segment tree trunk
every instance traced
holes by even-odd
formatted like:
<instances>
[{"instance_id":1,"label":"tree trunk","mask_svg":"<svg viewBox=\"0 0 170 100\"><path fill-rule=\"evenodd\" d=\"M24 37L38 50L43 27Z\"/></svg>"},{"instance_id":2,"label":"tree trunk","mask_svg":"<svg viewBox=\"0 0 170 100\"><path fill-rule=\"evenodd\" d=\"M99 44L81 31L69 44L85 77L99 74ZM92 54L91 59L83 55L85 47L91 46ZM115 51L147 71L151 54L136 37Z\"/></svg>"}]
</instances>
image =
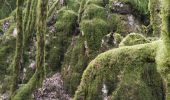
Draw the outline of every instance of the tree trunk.
<instances>
[{"instance_id":1,"label":"tree trunk","mask_svg":"<svg viewBox=\"0 0 170 100\"><path fill-rule=\"evenodd\" d=\"M163 45L162 43L159 48L161 48L157 55L158 55L158 61L157 59L158 68L158 72L159 70L161 74L165 81L166 95L166 100L170 100L170 77L169 79L170 73L170 66L169 68L170 64L170 0L162 0L162 29L161 36L163 41Z\"/></svg>"},{"instance_id":2,"label":"tree trunk","mask_svg":"<svg viewBox=\"0 0 170 100\"><path fill-rule=\"evenodd\" d=\"M47 11L48 0L38 0L38 10L37 23L38 21L37 26L37 35L36 33L37 41L37 46L36 51L37 49L36 56L36 71L32 77L27 84L22 87L18 90L16 95L11 99L13 100L24 100L25 98L29 98L33 91L38 87L40 87L43 81L44 77L44 66L45 54L44 56L45 52L45 39L46 27Z\"/></svg>"},{"instance_id":3,"label":"tree trunk","mask_svg":"<svg viewBox=\"0 0 170 100\"><path fill-rule=\"evenodd\" d=\"M12 63L13 71L12 75L13 77L11 89L11 93L13 94L18 88L19 76L21 66L22 56L22 50L23 44L22 40L23 42L23 38L22 23L22 8L23 0L17 0L17 12L16 16L17 26L17 32L16 45L16 49L14 59Z\"/></svg>"}]
</instances>

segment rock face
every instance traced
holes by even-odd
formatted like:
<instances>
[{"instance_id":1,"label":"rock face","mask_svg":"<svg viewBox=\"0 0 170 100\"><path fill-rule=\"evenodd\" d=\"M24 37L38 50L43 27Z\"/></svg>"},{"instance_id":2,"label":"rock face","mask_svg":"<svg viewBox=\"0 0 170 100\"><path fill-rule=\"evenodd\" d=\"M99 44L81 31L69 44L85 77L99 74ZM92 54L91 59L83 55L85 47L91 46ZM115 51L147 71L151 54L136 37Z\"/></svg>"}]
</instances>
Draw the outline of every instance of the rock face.
<instances>
[{"instance_id":1,"label":"rock face","mask_svg":"<svg viewBox=\"0 0 170 100\"><path fill-rule=\"evenodd\" d=\"M35 91L33 95L34 95L34 99L37 100L71 100L70 96L67 94L66 93L64 90L63 86L63 82L60 74L58 73L55 74L51 77L44 80L42 88L39 89Z\"/></svg>"},{"instance_id":2,"label":"rock face","mask_svg":"<svg viewBox=\"0 0 170 100\"><path fill-rule=\"evenodd\" d=\"M142 24L139 19L140 18L138 18L134 15L137 13L132 7L130 4L122 2L118 2L116 1L111 3L110 4L110 9L112 13L116 15L119 19L120 20L119 25L120 29L119 27L118 32L125 36L126 35L130 33L135 32L139 33L142 32Z\"/></svg>"},{"instance_id":3,"label":"rock face","mask_svg":"<svg viewBox=\"0 0 170 100\"><path fill-rule=\"evenodd\" d=\"M126 4L122 2L114 2L110 5L111 7L110 8L112 13L123 14L131 14L132 13L132 9L130 5L128 4Z\"/></svg>"}]
</instances>

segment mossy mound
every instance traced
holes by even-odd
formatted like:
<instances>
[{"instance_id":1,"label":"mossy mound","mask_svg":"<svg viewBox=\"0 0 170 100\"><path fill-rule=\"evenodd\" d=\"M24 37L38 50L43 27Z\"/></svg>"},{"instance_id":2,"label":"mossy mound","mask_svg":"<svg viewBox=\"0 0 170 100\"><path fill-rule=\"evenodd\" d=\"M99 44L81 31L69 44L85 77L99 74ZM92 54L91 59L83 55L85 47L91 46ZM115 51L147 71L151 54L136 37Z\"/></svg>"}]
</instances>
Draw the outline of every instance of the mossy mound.
<instances>
[{"instance_id":1,"label":"mossy mound","mask_svg":"<svg viewBox=\"0 0 170 100\"><path fill-rule=\"evenodd\" d=\"M81 82L77 90L75 95L74 100L102 100L103 96L102 89L102 87L104 83L107 87L107 91L108 90L107 96L112 96L110 97L114 100L121 99L119 100L129 99L133 98L131 99L144 100L146 95L146 100L162 100L162 98L164 98L163 86L162 85L162 80L159 74L157 73L155 60L157 45L160 41L159 42L137 45L135 46L123 47L116 49L111 50L101 54L90 63L87 68L84 72L82 77Z\"/></svg>"},{"instance_id":2,"label":"mossy mound","mask_svg":"<svg viewBox=\"0 0 170 100\"><path fill-rule=\"evenodd\" d=\"M143 35L136 33L131 33L129 34L123 39L119 45L120 46L130 46L140 44L149 43L150 41L146 39Z\"/></svg>"},{"instance_id":3,"label":"mossy mound","mask_svg":"<svg viewBox=\"0 0 170 100\"><path fill-rule=\"evenodd\" d=\"M108 29L109 29L107 24L104 20L100 19L94 19L92 20L83 20L80 25L82 33L81 35L73 38L72 41L72 42L65 55L65 58L64 63L62 69L62 74L64 81L64 85L68 92L72 94L73 95L79 84L81 77L81 76L89 61L95 57L99 52L101 41L102 37L106 34L108 33Z\"/></svg>"},{"instance_id":4,"label":"mossy mound","mask_svg":"<svg viewBox=\"0 0 170 100\"><path fill-rule=\"evenodd\" d=\"M60 11L60 12L58 16L58 19L55 25L56 27L57 32L61 32L69 34L73 33L76 27L77 23L77 14L72 10L64 10Z\"/></svg>"},{"instance_id":5,"label":"mossy mound","mask_svg":"<svg viewBox=\"0 0 170 100\"><path fill-rule=\"evenodd\" d=\"M83 32L85 39L86 37L87 44L90 49L89 53L94 50L97 50L100 48L101 39L102 39L105 34L109 33L109 27L106 21L105 21L101 19L95 19L91 20L83 20L80 25L81 29L82 33ZM98 53L96 51L94 52Z\"/></svg>"},{"instance_id":6,"label":"mossy mound","mask_svg":"<svg viewBox=\"0 0 170 100\"><path fill-rule=\"evenodd\" d=\"M106 19L107 15L106 9L102 7L92 3L87 5L86 5L84 9L85 9L85 10L82 16L82 19L86 19L99 18Z\"/></svg>"},{"instance_id":7,"label":"mossy mound","mask_svg":"<svg viewBox=\"0 0 170 100\"><path fill-rule=\"evenodd\" d=\"M83 11L78 13L82 13L79 16L81 20L79 20L80 33L78 36L74 36L72 39L72 42L67 51L65 55L64 62L62 66L62 75L64 82L64 86L66 90L67 91L73 96L78 85L79 85L82 74L84 70L87 66L90 60L94 58L98 54L100 53L101 43L101 41L103 37L104 36L110 32L110 28L108 24L107 15L106 9L100 6L95 3L91 2L92 3L88 3L88 1L82 1L81 4L82 4L80 8ZM96 12L97 10L97 14Z\"/></svg>"}]
</instances>

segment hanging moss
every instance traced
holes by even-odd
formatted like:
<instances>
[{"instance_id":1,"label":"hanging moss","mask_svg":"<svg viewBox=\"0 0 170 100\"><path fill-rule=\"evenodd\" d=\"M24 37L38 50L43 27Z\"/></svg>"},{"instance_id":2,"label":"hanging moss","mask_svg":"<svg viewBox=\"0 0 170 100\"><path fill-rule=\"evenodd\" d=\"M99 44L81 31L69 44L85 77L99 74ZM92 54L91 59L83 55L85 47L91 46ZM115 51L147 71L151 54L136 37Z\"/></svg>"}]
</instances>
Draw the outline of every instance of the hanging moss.
<instances>
[{"instance_id":1,"label":"hanging moss","mask_svg":"<svg viewBox=\"0 0 170 100\"><path fill-rule=\"evenodd\" d=\"M146 39L143 35L136 33L131 33L129 34L123 39L119 45L120 46L130 46L140 44L149 43L150 41Z\"/></svg>"},{"instance_id":2,"label":"hanging moss","mask_svg":"<svg viewBox=\"0 0 170 100\"><path fill-rule=\"evenodd\" d=\"M156 68L155 58L156 54L156 50L158 42L154 42L156 43L138 45L129 47L124 47L116 49L111 50L107 52L101 54L89 64L87 68L84 72L81 82L77 90L75 95L74 100L102 100L102 87L104 83L107 86L108 92L107 96L111 96L112 100L116 100L118 99L122 100L127 99L134 99L143 100L146 96L146 100L162 100L163 96L163 92L162 81L160 75L157 73Z\"/></svg>"}]
</instances>

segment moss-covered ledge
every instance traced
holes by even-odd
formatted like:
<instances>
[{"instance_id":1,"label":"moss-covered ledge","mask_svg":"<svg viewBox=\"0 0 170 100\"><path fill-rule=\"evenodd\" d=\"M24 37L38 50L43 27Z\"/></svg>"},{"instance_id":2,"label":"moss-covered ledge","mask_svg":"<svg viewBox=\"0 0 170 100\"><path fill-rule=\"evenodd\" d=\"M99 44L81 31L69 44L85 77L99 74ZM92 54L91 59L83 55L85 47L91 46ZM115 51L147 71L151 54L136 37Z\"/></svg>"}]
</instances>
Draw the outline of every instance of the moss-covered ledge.
<instances>
[{"instance_id":1,"label":"moss-covered ledge","mask_svg":"<svg viewBox=\"0 0 170 100\"><path fill-rule=\"evenodd\" d=\"M118 99L122 100L130 98L136 100L143 100L142 96L146 96L145 100L162 100L162 98L164 98L163 86L162 85L162 80L159 74L156 69L156 64L155 60L156 52L158 44L163 41L158 41L156 42L150 43L133 46L127 46L116 49L111 50L101 54L89 64L87 68L84 72L81 82L77 90L75 95L74 100L102 100L103 96L102 89L104 84L107 86L108 92L107 96L111 98L112 100L116 100ZM131 92L129 94L127 91L128 88Z\"/></svg>"}]
</instances>

